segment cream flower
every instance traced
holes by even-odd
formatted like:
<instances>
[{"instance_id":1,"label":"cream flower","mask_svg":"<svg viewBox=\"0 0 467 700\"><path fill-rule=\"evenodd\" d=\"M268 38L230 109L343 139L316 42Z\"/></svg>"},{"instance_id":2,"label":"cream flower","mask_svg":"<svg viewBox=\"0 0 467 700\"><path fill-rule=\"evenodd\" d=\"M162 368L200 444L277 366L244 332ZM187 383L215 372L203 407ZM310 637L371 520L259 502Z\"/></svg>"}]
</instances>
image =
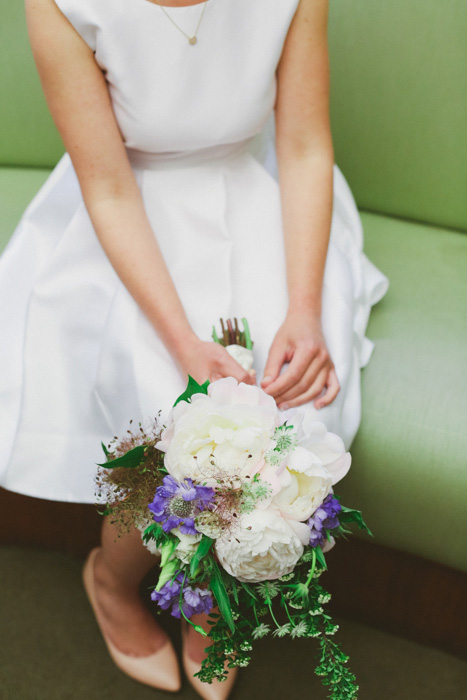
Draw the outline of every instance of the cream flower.
<instances>
[{"instance_id":1,"label":"cream flower","mask_svg":"<svg viewBox=\"0 0 467 700\"><path fill-rule=\"evenodd\" d=\"M197 549L202 536L201 534L197 535L183 534L178 527L172 531L177 537L179 541L175 550L175 556L185 564L189 564Z\"/></svg>"},{"instance_id":2,"label":"cream flower","mask_svg":"<svg viewBox=\"0 0 467 700\"><path fill-rule=\"evenodd\" d=\"M239 580L246 582L256 582L276 579L292 571L303 552L304 546L309 540L310 532L308 526L302 523L294 523L293 527L272 508L264 510L255 509L252 513L242 516L238 528L227 538L220 538L216 541L215 550L220 562L227 572Z\"/></svg>"},{"instance_id":3,"label":"cream flower","mask_svg":"<svg viewBox=\"0 0 467 700\"><path fill-rule=\"evenodd\" d=\"M211 484L220 471L224 477L236 476L242 478L257 472L264 463L264 455L274 444L272 438L273 432L279 421L277 408L274 399L257 387L239 383L234 378L225 378L209 384L208 395L197 394L192 397L191 402L180 402L172 411L169 426L163 433L157 447L165 452L165 465L169 473L178 481L189 478Z\"/></svg>"},{"instance_id":4,"label":"cream flower","mask_svg":"<svg viewBox=\"0 0 467 700\"><path fill-rule=\"evenodd\" d=\"M283 517L299 521L306 521L320 505L330 492L333 485L347 473L351 463L351 454L346 452L344 443L339 436L328 431L323 422L308 420L309 414L305 409L294 416L294 425L297 429L298 445L287 457L278 475L280 486L273 499L273 505L279 509Z\"/></svg>"}]
</instances>

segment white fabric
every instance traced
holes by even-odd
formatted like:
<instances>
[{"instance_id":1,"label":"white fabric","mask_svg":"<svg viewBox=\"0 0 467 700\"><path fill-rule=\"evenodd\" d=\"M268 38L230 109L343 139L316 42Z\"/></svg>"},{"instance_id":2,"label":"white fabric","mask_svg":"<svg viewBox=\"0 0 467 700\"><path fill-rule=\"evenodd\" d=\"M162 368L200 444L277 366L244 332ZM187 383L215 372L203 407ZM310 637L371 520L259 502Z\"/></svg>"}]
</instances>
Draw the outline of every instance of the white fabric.
<instances>
[{"instance_id":1,"label":"white fabric","mask_svg":"<svg viewBox=\"0 0 467 700\"><path fill-rule=\"evenodd\" d=\"M144 200L146 209L194 331L209 341L212 326L221 317L247 316L255 343L255 367L261 379L269 347L288 308L280 202L273 138L273 108L276 92L275 71L298 0L209 0L195 46L191 46L155 4L140 0L57 0L57 4L92 48L107 77L113 105ZM166 414L185 383L165 347L116 275L95 236L69 156L64 156L26 211L0 262L0 326L7 341L0 350L1 396L0 484L8 489L41 498L93 503L95 463L102 461L100 442L127 431L129 420L149 420L161 408ZM315 414L350 447L360 422L360 368L368 362L374 344L364 336L371 308L387 291L388 278L364 256L362 227L352 194L339 168L335 165L333 220L323 288L323 329L342 389L335 402ZM194 30L202 7L198 5L167 10L188 33Z\"/></svg>"}]
</instances>

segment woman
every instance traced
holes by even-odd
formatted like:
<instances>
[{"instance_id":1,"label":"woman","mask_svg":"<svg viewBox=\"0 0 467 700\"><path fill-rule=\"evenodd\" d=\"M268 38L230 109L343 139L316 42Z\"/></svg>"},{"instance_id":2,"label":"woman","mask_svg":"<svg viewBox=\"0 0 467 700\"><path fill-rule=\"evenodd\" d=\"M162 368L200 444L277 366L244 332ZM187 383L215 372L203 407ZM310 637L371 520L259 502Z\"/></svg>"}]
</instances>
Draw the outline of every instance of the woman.
<instances>
[{"instance_id":1,"label":"woman","mask_svg":"<svg viewBox=\"0 0 467 700\"><path fill-rule=\"evenodd\" d=\"M256 367L262 386L284 411L309 402L320 418L350 446L360 421L360 368L368 362L373 345L364 335L371 306L386 293L388 279L363 255L361 223L350 191L335 163L329 121L329 76L326 31L328 0L97 0L25 0L32 48L49 107L68 151L25 214L2 260L0 283L16 293L15 317L5 321L11 336L11 355L2 367L8 387L3 486L26 494L57 500L93 502L93 465L100 460L99 441L124 432L130 418L144 420L161 408L168 409L184 387L187 373L199 381L229 376L251 384L253 380L210 336L211 325L220 317L247 316L255 339ZM85 584L99 625L115 662L130 675L152 686L175 690L180 684L176 659L167 637L147 612L138 596L138 584L153 562L135 532L116 541L113 528L104 523L101 548L92 552L85 567ZM203 658L204 639L189 631L184 642L184 662L191 681L203 697L225 698L233 682L204 686L191 677ZM272 124L275 128L275 146L267 134Z\"/></svg>"}]
</instances>

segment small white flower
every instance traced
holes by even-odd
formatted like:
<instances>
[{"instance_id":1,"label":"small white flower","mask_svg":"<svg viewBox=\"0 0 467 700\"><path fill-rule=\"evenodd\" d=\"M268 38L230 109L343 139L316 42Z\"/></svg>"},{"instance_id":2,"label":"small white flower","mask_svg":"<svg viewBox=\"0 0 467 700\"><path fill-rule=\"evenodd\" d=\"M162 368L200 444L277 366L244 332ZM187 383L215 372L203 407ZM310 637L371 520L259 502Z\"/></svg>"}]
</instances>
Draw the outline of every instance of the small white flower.
<instances>
[{"instance_id":1,"label":"small white flower","mask_svg":"<svg viewBox=\"0 0 467 700\"><path fill-rule=\"evenodd\" d=\"M279 594L279 587L277 583L273 581L269 581L262 583L258 584L257 589L260 596L265 600L271 600Z\"/></svg>"},{"instance_id":2,"label":"small white flower","mask_svg":"<svg viewBox=\"0 0 467 700\"><path fill-rule=\"evenodd\" d=\"M287 636L285 635L290 634L291 628L290 622L285 624L277 628L273 631L273 636L282 637Z\"/></svg>"},{"instance_id":3,"label":"small white flower","mask_svg":"<svg viewBox=\"0 0 467 700\"><path fill-rule=\"evenodd\" d=\"M252 635L253 639L259 639L265 636L269 633L270 629L270 626L266 624L262 623L260 625L253 630Z\"/></svg>"},{"instance_id":4,"label":"small white flower","mask_svg":"<svg viewBox=\"0 0 467 700\"><path fill-rule=\"evenodd\" d=\"M189 564L195 553L202 536L200 535L182 534L178 528L171 531L178 537L179 541L175 550L175 556L185 564Z\"/></svg>"},{"instance_id":5,"label":"small white flower","mask_svg":"<svg viewBox=\"0 0 467 700\"><path fill-rule=\"evenodd\" d=\"M304 621L300 621L291 631L290 634L292 638L302 637L306 635L308 629L307 625Z\"/></svg>"},{"instance_id":6,"label":"small white flower","mask_svg":"<svg viewBox=\"0 0 467 700\"><path fill-rule=\"evenodd\" d=\"M195 521L195 529L201 533L212 539L216 539L222 534L222 528L218 514L210 511L203 511L196 516Z\"/></svg>"}]
</instances>

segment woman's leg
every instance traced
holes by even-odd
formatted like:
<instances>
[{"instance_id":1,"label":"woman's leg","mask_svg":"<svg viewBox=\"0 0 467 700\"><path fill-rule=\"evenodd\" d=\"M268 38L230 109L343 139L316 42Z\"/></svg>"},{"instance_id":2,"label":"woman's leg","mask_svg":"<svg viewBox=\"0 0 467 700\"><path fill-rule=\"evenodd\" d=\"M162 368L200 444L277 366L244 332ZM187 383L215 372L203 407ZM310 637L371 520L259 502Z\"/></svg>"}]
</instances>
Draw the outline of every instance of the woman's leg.
<instances>
[{"instance_id":1,"label":"woman's leg","mask_svg":"<svg viewBox=\"0 0 467 700\"><path fill-rule=\"evenodd\" d=\"M120 652L134 656L146 656L154 653L160 649L168 639L166 634L157 624L145 606L139 594L139 586L144 576L155 563L154 557L142 543L140 531L135 530L118 538L118 532L106 517L102 529L102 546L95 559L94 577L97 603L101 614L104 631Z\"/></svg>"},{"instance_id":2,"label":"woman's leg","mask_svg":"<svg viewBox=\"0 0 467 700\"><path fill-rule=\"evenodd\" d=\"M201 664L206 655L204 651L210 644L209 638L203 636L193 629L192 625L187 624L187 637L185 644L187 653L190 659L198 664ZM194 624L201 626L206 631L210 630L211 626L207 624L208 616L209 615L203 614L191 616L190 621Z\"/></svg>"}]
</instances>

